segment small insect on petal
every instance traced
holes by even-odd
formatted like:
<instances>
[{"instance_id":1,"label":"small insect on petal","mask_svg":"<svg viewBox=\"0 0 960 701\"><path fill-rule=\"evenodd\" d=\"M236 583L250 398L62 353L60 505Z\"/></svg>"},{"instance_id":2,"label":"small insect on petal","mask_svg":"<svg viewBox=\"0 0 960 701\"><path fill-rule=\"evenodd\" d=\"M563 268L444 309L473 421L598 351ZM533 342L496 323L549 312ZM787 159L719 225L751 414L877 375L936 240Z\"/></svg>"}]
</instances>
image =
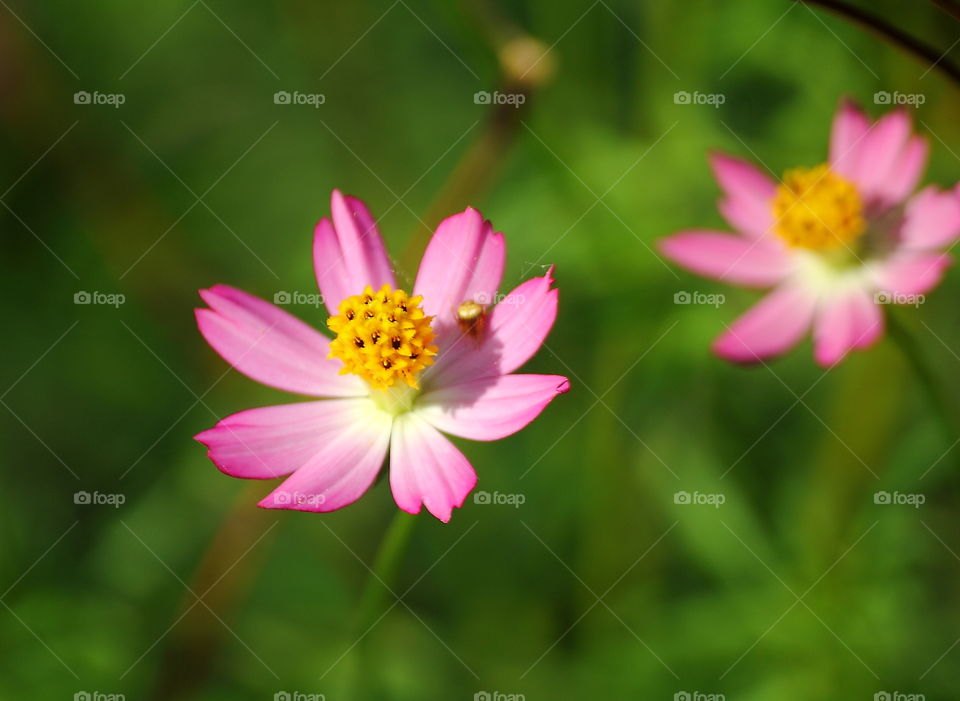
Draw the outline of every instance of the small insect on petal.
<instances>
[{"instance_id":1,"label":"small insect on petal","mask_svg":"<svg viewBox=\"0 0 960 701\"><path fill-rule=\"evenodd\" d=\"M487 317L485 306L470 300L462 302L458 307L457 312L457 320L461 330L465 334L478 341L481 340L486 324Z\"/></svg>"}]
</instances>

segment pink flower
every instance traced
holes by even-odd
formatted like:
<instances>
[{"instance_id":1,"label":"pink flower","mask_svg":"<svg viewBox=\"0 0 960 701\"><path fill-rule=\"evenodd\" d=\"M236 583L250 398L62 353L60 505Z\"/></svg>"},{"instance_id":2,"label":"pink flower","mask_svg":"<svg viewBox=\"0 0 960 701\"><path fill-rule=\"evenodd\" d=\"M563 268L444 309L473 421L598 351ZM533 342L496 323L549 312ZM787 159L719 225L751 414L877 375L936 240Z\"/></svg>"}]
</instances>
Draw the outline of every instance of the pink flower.
<instances>
[{"instance_id":1,"label":"pink flower","mask_svg":"<svg viewBox=\"0 0 960 701\"><path fill-rule=\"evenodd\" d=\"M712 345L717 354L735 362L753 362L788 351L812 330L815 358L823 367L837 364L850 350L868 347L882 335L884 320L879 304L893 303L917 304L938 284L951 258L943 251L960 237L960 188L944 191L931 186L912 194L924 170L928 151L927 140L912 133L910 117L902 110L891 112L872 124L860 109L844 100L834 118L828 163L813 168L789 170L779 184L749 163L721 154L712 155L711 165L725 196L719 201L720 212L738 232L734 235L712 230L684 230L661 241L661 249L667 257L696 273L750 287L774 289L729 327Z\"/></svg>"},{"instance_id":2,"label":"pink flower","mask_svg":"<svg viewBox=\"0 0 960 701\"><path fill-rule=\"evenodd\" d=\"M390 451L389 479L395 501L402 510L417 514L422 506L445 523L477 483L473 466L441 432L473 440L492 441L511 435L531 422L554 397L569 390L569 382L562 376L513 373L538 350L556 319L558 296L550 273L523 283L493 306L504 267L505 239L472 207L443 221L425 249L411 297L399 289L373 218L360 200L332 192L332 220L323 219L316 225L313 252L316 275L336 338L332 340L276 306L232 287L217 285L199 293L210 309L196 309L199 329L210 345L236 369L263 384L321 400L246 410L226 418L197 436L218 468L228 475L256 480L288 476L259 506L321 512L333 511L356 501L373 483Z\"/></svg>"}]
</instances>

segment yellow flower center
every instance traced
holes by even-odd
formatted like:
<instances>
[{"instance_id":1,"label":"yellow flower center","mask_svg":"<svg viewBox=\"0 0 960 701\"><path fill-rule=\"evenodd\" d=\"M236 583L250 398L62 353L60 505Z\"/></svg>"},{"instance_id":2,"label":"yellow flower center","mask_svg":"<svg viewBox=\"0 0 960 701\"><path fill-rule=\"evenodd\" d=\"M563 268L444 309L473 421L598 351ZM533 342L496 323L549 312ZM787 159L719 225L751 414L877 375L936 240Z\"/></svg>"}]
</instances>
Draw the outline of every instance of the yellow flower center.
<instances>
[{"instance_id":1,"label":"yellow flower center","mask_svg":"<svg viewBox=\"0 0 960 701\"><path fill-rule=\"evenodd\" d=\"M810 249L834 249L847 245L859 237L867 229L861 199L854 185L830 170L826 163L812 168L798 168L787 171L773 201L774 230L789 246Z\"/></svg>"},{"instance_id":2,"label":"yellow flower center","mask_svg":"<svg viewBox=\"0 0 960 701\"><path fill-rule=\"evenodd\" d=\"M328 318L328 326L338 336L331 342L329 358L340 358L344 365L339 374L353 373L360 376L375 388L385 390L401 379L410 387L417 388L416 375L431 363L438 350L432 343L435 337L430 324L432 317L426 317L420 306L421 296L410 297L401 289L394 290L389 284L385 284L375 293L368 284L363 294L351 296L340 303L339 314Z\"/></svg>"}]
</instances>

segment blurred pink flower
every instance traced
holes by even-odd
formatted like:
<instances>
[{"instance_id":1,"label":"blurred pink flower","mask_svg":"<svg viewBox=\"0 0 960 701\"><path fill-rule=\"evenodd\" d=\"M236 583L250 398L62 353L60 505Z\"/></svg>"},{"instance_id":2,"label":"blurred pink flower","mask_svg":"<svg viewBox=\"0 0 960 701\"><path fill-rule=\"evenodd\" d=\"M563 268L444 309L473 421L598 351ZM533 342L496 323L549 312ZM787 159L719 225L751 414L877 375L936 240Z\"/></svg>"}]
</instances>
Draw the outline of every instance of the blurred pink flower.
<instances>
[{"instance_id":1,"label":"blurred pink flower","mask_svg":"<svg viewBox=\"0 0 960 701\"><path fill-rule=\"evenodd\" d=\"M734 362L753 362L785 352L801 341L812 328L815 358L822 366L834 366L851 350L868 347L882 335L885 320L879 305L889 303L916 304L939 282L951 258L943 251L960 237L960 189L942 190L931 186L912 194L926 166L928 141L912 133L911 122L905 110L892 111L874 123L855 105L843 100L833 122L828 163L813 168L791 170L779 184L751 164L723 154L711 155L711 165L724 194L718 206L722 215L739 232L734 235L712 230L686 230L661 240L661 250L670 259L699 274L749 287L774 289L731 325L713 344L714 352Z\"/></svg>"},{"instance_id":2,"label":"blurred pink flower","mask_svg":"<svg viewBox=\"0 0 960 701\"><path fill-rule=\"evenodd\" d=\"M537 352L555 321L558 299L551 273L527 281L498 301L505 254L505 239L472 207L441 222L423 255L411 297L399 289L373 218L359 199L332 192L332 219L322 219L315 228L313 259L317 280L337 338L332 340L274 305L229 286L217 285L199 293L210 308L196 310L199 329L210 345L236 369L262 384L323 400L250 409L228 417L197 436L218 468L230 476L255 479L287 477L259 506L328 513L356 501L374 482L389 451L389 479L395 501L402 510L417 514L422 506L445 523L477 483L472 465L440 431L471 440L492 441L511 435L531 422L554 397L569 390L568 379L554 375L511 374Z\"/></svg>"}]
</instances>

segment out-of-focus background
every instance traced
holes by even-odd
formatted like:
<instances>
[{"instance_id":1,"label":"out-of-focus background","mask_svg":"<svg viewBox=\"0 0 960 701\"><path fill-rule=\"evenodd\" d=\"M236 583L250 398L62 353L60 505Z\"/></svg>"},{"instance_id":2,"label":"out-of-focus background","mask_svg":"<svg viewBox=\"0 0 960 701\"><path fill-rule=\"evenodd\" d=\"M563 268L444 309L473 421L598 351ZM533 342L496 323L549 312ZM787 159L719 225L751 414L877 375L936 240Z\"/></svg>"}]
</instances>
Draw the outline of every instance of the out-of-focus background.
<instances>
[{"instance_id":1,"label":"out-of-focus background","mask_svg":"<svg viewBox=\"0 0 960 701\"><path fill-rule=\"evenodd\" d=\"M888 338L829 372L815 367L808 344L767 367L733 368L709 354L709 342L758 295L702 280L669 266L654 253L656 239L683 227L723 227L705 155L713 147L758 161L775 173L824 160L831 117L841 95L851 95L876 116L901 100L933 144L927 181L948 185L958 180L960 92L939 71L825 11L783 0L706 2L495 0L235 3L213 0L148 3L3 0L0 12L2 295L0 554L1 699L325 699L601 698L782 700L820 698L955 698L960 650L960 498L956 426L943 424L900 348ZM422 513L387 595L360 632L356 614L380 540L396 512L384 481L354 506L328 516L259 510L254 505L272 486L224 477L191 436L238 409L298 400L231 372L195 330L196 290L221 281L269 299L287 292L290 312L323 328L311 263L311 232L336 186L367 201L408 285L430 225L469 204L478 207L508 239L504 291L554 263L562 303L554 331L528 371L569 374L573 388L522 433L494 444L459 443L479 471L479 490L522 498L522 505L466 503L447 526ZM956 270L920 307L895 310L940 389L951 390L960 368ZM960 41L960 24L928 2L862 1L859 6L943 51ZM914 505L875 504L878 491L913 496Z\"/></svg>"}]
</instances>

